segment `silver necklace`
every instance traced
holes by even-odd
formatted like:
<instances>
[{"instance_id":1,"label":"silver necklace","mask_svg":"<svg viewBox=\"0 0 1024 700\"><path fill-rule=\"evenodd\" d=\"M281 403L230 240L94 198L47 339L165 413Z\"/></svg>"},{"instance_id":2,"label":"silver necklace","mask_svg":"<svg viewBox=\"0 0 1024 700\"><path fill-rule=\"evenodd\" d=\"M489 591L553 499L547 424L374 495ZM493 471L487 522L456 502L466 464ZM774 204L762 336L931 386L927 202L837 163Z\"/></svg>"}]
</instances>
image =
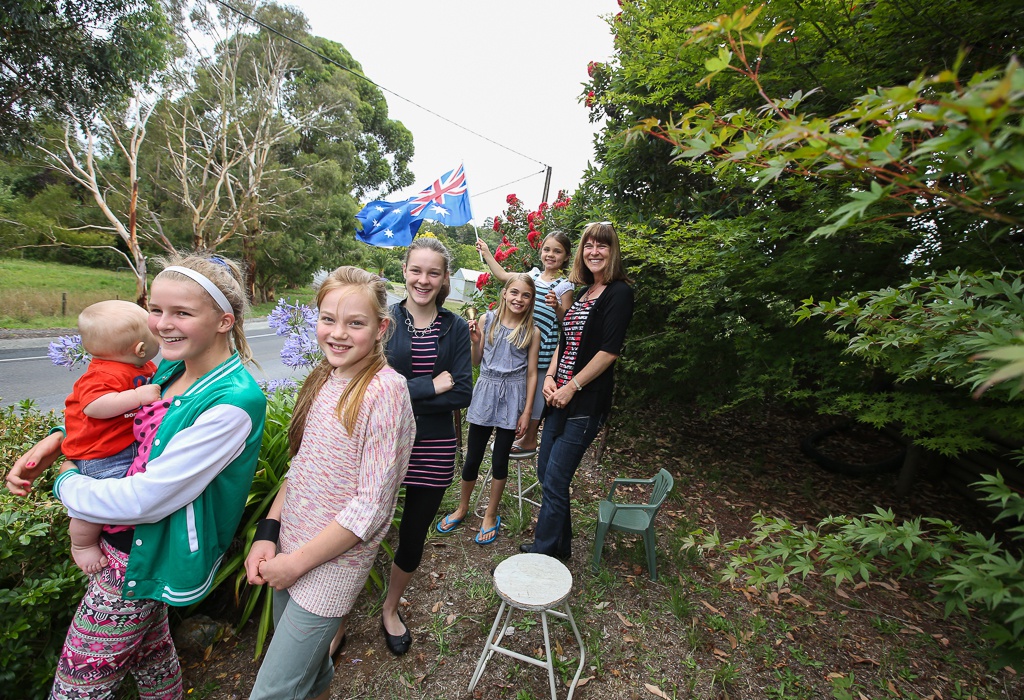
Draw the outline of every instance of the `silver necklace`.
<instances>
[{"instance_id":1,"label":"silver necklace","mask_svg":"<svg viewBox=\"0 0 1024 700\"><path fill-rule=\"evenodd\" d=\"M412 336L418 338L423 338L429 334L437 317L436 313L424 329L419 329L415 328L411 317L407 312L405 319L406 326Z\"/></svg>"}]
</instances>

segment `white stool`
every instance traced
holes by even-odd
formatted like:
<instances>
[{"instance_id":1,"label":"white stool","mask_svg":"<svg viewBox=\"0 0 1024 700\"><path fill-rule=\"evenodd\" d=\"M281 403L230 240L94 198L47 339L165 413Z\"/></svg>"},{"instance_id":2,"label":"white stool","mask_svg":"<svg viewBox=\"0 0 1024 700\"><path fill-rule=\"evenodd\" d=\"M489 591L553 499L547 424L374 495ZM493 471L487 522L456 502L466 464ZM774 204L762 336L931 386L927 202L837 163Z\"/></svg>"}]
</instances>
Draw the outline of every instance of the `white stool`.
<instances>
[{"instance_id":1,"label":"white stool","mask_svg":"<svg viewBox=\"0 0 1024 700\"><path fill-rule=\"evenodd\" d=\"M569 621L580 649L579 666L569 688L567 700L571 700L585 663L585 652L582 640L567 600L572 588L572 574L559 560L545 555L528 553L513 556L501 562L494 570L495 589L502 601L469 686L469 693L475 688L493 654L498 653L547 669L552 700L557 700L556 688L548 629L548 614ZM540 612L543 629L545 660L539 660L500 646L508 628L513 609ZM554 609L561 608L564 612Z\"/></svg>"},{"instance_id":2,"label":"white stool","mask_svg":"<svg viewBox=\"0 0 1024 700\"><path fill-rule=\"evenodd\" d=\"M522 516L523 501L539 508L540 503L527 497L529 493L541 485L537 479L524 490L522 486L522 465L524 461L532 464L536 475L537 461L537 450L509 454L510 465L515 464L517 483L516 497L518 502L520 520ZM483 517L489 500L490 484L492 477L492 470L489 466L487 472L481 481L480 487L474 508L475 514L479 517Z\"/></svg>"}]
</instances>

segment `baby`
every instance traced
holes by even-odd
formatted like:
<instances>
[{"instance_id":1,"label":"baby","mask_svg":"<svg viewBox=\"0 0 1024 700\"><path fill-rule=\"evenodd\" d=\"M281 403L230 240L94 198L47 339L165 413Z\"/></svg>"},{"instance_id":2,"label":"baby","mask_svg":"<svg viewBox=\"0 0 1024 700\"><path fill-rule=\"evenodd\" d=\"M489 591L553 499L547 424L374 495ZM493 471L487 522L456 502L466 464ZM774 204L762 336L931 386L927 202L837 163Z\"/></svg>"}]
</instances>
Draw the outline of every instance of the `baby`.
<instances>
[{"instance_id":1,"label":"baby","mask_svg":"<svg viewBox=\"0 0 1024 700\"><path fill-rule=\"evenodd\" d=\"M90 305L78 316L78 327L84 348L93 357L84 374L77 380L65 404L66 438L61 446L65 456L76 463L82 474L95 478L119 478L125 475L137 452L132 420L138 407L158 401L161 397L161 386L148 383L157 370L152 361L158 351L158 341L148 328L148 313L138 305L125 301L110 300ZM102 525L72 518L69 527L74 562L87 574L97 573L105 567L107 562L98 545Z\"/></svg>"}]
</instances>

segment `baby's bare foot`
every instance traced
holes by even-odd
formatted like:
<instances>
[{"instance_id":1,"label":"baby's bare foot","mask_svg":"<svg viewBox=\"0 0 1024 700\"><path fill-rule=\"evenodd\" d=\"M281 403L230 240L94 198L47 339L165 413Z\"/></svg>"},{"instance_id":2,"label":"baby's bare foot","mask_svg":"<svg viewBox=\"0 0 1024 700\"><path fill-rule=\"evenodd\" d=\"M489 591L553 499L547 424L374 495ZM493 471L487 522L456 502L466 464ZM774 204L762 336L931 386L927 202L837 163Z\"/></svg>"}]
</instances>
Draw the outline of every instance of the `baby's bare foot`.
<instances>
[{"instance_id":1,"label":"baby's bare foot","mask_svg":"<svg viewBox=\"0 0 1024 700\"><path fill-rule=\"evenodd\" d=\"M98 545L82 547L72 545L71 551L73 559L78 567L85 573L89 575L99 573L108 563L107 559Z\"/></svg>"}]
</instances>

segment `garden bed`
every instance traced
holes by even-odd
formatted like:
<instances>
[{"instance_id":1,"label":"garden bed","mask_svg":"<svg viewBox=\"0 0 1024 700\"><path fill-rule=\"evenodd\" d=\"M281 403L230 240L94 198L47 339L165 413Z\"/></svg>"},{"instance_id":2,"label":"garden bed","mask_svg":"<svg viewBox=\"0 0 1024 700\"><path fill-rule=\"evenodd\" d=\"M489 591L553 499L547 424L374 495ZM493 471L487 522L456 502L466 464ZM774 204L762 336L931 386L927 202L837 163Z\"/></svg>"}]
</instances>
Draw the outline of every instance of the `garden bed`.
<instances>
[{"instance_id":1,"label":"garden bed","mask_svg":"<svg viewBox=\"0 0 1024 700\"><path fill-rule=\"evenodd\" d=\"M735 414L708 420L682 414L666 429L661 415L638 415L612 429L601 466L595 466L592 449L578 473L573 497L577 538L569 567L574 576L573 607L587 647L587 662L576 698L624 699L643 698L1018 698L1024 696L1024 684L1011 669L991 671L977 624L961 616L944 620L928 589L911 581L881 580L839 587L813 576L800 585L759 590L720 583L721 558L703 559L681 548L683 537L695 528L718 529L724 541L749 534L751 516L758 510L809 525L830 514L872 512L876 505L894 510L901 517L925 515L950 519L971 530L988 526L982 511L940 483L923 481L908 500L895 497L893 473L856 481L824 472L799 453L799 439L827 422L816 417L774 413L756 416ZM380 638L379 595L364 594L349 621L347 646L332 687L332 698L544 698L549 694L543 671L495 656L472 697L466 690L499 601L491 589L489 570L531 536L508 500L503 507L503 530L496 545L481 548L470 541L480 521L470 517L465 528L448 537L432 536L403 613L416 639L409 655L391 657ZM659 515L659 582L648 580L642 543L627 536L610 534L599 573L590 572L596 504L615 476L650 476L663 466L677 477L674 491ZM189 698L246 698L259 664L253 660L254 622L212 648L208 658L183 654ZM571 679L576 659L571 632L556 620L551 634L564 654L560 682ZM540 647L540 625L521 624L513 639L528 654ZM454 488L443 507L454 504Z\"/></svg>"}]
</instances>

